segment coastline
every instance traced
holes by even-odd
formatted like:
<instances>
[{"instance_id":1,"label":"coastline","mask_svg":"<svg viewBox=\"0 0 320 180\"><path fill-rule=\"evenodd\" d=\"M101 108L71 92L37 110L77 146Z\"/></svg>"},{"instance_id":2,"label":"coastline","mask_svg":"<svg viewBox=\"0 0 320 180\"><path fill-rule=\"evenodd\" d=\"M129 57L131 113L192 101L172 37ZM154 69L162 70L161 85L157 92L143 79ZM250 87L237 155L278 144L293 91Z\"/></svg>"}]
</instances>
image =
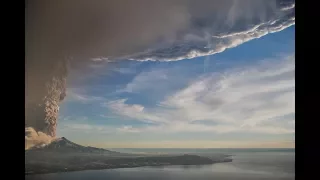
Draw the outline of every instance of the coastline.
<instances>
[{"instance_id":1,"label":"coastline","mask_svg":"<svg viewBox=\"0 0 320 180\"><path fill-rule=\"evenodd\" d=\"M102 158L98 161L94 159L88 159L81 163L73 162L72 163L72 159L79 159L82 157L78 156L79 157L72 156L71 159L64 159L62 164L58 164L54 162L42 160L42 161L26 163L25 175L47 174L52 173L61 173L77 171L93 170L112 169L128 168L147 167L156 167L178 165L208 165L218 163L228 162L232 162L232 159L228 158L218 159L211 159L211 158L194 155L188 155L184 155L176 156L162 156L144 157L140 157L114 158L114 159L106 157ZM56 157L58 162L59 158Z\"/></svg>"}]
</instances>

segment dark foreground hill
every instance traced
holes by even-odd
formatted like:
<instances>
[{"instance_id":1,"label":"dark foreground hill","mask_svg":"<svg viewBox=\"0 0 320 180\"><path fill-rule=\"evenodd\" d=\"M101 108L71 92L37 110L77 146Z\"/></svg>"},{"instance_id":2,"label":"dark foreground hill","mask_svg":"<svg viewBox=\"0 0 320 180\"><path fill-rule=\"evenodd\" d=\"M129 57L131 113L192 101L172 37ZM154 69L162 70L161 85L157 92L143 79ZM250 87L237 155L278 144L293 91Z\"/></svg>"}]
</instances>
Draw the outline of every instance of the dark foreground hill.
<instances>
[{"instance_id":1,"label":"dark foreground hill","mask_svg":"<svg viewBox=\"0 0 320 180\"><path fill-rule=\"evenodd\" d=\"M82 146L72 142L64 138L60 138L45 146L35 147L25 151L25 174L34 174L58 172L76 171L94 169L104 169L125 168L147 166L183 165L203 165L224 162L229 162L233 160L225 157L225 156L218 158L211 158L194 155L146 155L126 154L99 148Z\"/></svg>"}]
</instances>

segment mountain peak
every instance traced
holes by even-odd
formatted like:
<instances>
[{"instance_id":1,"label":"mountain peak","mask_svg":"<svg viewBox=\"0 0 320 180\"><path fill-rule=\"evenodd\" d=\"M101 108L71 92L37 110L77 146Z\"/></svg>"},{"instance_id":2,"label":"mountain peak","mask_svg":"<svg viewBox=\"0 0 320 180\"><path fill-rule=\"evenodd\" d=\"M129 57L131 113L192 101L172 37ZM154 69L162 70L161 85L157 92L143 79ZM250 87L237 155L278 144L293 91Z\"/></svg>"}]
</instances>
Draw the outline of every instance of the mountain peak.
<instances>
[{"instance_id":1,"label":"mountain peak","mask_svg":"<svg viewBox=\"0 0 320 180\"><path fill-rule=\"evenodd\" d=\"M45 151L64 152L73 152L92 153L108 153L113 152L105 149L92 147L88 146L83 146L75 143L71 141L64 137L62 137L56 139L50 143L46 145L38 146L36 146L30 149L29 151Z\"/></svg>"}]
</instances>

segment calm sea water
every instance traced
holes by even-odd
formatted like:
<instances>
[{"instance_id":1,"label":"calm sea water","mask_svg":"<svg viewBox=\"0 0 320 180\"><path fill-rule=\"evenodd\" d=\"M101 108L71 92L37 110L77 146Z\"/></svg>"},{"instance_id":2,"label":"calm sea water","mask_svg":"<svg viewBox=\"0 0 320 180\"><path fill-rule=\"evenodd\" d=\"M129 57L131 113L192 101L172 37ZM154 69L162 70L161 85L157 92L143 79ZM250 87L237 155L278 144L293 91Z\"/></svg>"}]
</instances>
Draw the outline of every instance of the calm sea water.
<instances>
[{"instance_id":1,"label":"calm sea water","mask_svg":"<svg viewBox=\"0 0 320 180\"><path fill-rule=\"evenodd\" d=\"M293 180L295 177L295 153L294 149L117 149L118 151L125 152L156 153L190 153L202 155L215 155L220 153L233 155L233 162L225 163L220 163L211 165L197 166L177 166L155 167L148 167L130 168L106 170L93 170L77 172L60 173L26 176L26 180L54 180L58 179L65 180L73 179L78 180L89 180L93 179L98 180L127 180L131 179L136 180L175 180L179 179L188 180L206 180L210 179L219 180L253 179L274 180Z\"/></svg>"}]
</instances>

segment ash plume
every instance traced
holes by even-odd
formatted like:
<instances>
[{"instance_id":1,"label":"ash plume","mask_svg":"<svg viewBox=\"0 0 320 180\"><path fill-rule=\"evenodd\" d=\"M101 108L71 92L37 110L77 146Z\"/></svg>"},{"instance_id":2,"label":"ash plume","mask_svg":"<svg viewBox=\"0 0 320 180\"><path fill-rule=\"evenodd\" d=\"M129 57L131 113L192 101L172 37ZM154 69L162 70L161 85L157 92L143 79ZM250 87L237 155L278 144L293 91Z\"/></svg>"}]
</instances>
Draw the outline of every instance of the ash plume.
<instances>
[{"instance_id":1,"label":"ash plume","mask_svg":"<svg viewBox=\"0 0 320 180\"><path fill-rule=\"evenodd\" d=\"M66 95L66 88L67 66L67 61L65 60L63 61L54 61L53 60L54 64L42 65L40 70L35 72L30 70L36 69L36 67L26 70L26 82L25 101L26 105L25 114L25 123L26 127L33 127L36 131L40 131L52 137L56 137L56 131L57 121L59 109L59 102L63 100Z\"/></svg>"},{"instance_id":2,"label":"ash plume","mask_svg":"<svg viewBox=\"0 0 320 180\"><path fill-rule=\"evenodd\" d=\"M29 127L25 128L25 149L30 149L31 147L44 145L48 144L53 140L55 139L51 137L52 136L46 134L42 132L39 132L35 131L32 127Z\"/></svg>"},{"instance_id":3,"label":"ash plume","mask_svg":"<svg viewBox=\"0 0 320 180\"><path fill-rule=\"evenodd\" d=\"M59 104L66 95L66 83L68 67L80 69L92 61L102 61L106 59L113 61L128 59L143 61L148 60L171 61L197 57L221 52L227 48L233 47L250 40L270 33L279 31L295 23L295 2L291 0L235 0L139 0L132 1L126 0L97 0L93 1L83 0L27 0L25 14L25 56L26 66L25 70L26 82L25 95L26 117L25 121L26 127L31 127L37 132L41 132L53 138L56 136L57 119L59 110ZM83 76L80 70L77 76Z\"/></svg>"}]
</instances>

